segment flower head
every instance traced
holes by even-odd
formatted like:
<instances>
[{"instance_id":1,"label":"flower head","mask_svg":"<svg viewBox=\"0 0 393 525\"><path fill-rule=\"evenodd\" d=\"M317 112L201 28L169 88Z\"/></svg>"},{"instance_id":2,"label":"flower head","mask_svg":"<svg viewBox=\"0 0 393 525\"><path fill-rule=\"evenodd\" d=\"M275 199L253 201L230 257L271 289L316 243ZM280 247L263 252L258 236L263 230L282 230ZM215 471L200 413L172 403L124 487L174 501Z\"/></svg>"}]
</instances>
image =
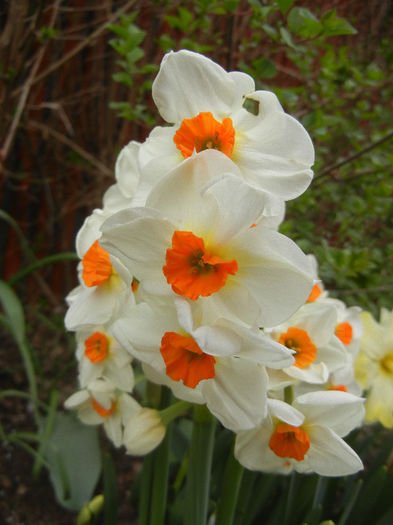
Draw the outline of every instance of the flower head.
<instances>
[{"instance_id":1,"label":"flower head","mask_svg":"<svg viewBox=\"0 0 393 525\"><path fill-rule=\"evenodd\" d=\"M370 312L362 312L361 315L364 331L360 341L360 352L355 361L355 372L357 380L367 392L366 409L366 419L371 422L380 421L385 427L392 428L393 424L393 312L382 309L379 323L373 318Z\"/></svg>"}]
</instances>

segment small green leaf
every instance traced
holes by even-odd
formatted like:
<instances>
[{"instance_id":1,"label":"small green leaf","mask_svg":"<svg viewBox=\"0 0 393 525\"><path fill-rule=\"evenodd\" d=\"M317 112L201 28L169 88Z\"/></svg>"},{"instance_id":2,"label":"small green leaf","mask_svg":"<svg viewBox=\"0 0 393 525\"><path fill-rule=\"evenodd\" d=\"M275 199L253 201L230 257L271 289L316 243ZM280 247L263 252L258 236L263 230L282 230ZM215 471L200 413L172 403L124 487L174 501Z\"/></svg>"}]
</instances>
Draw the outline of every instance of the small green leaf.
<instances>
[{"instance_id":1,"label":"small green leaf","mask_svg":"<svg viewBox=\"0 0 393 525\"><path fill-rule=\"evenodd\" d=\"M294 49L297 49L297 47L294 43L292 39L291 33L284 27L280 27L280 32L283 42L287 44L290 47Z\"/></svg>"},{"instance_id":2,"label":"small green leaf","mask_svg":"<svg viewBox=\"0 0 393 525\"><path fill-rule=\"evenodd\" d=\"M332 36L350 34L356 34L357 30L346 20L342 18L336 17L336 9L331 9L324 14L321 19L321 23L323 27L323 34L326 36Z\"/></svg>"},{"instance_id":3,"label":"small green leaf","mask_svg":"<svg viewBox=\"0 0 393 525\"><path fill-rule=\"evenodd\" d=\"M290 12L288 18L288 26L291 31L295 34L301 36L305 38L312 38L316 36L324 30L322 25L312 12L306 8L300 7L294 7Z\"/></svg>"},{"instance_id":4,"label":"small green leaf","mask_svg":"<svg viewBox=\"0 0 393 525\"><path fill-rule=\"evenodd\" d=\"M7 327L9 327L15 340L20 343L25 339L25 324L23 308L19 299L11 287L5 281L0 281L0 302L4 310Z\"/></svg>"},{"instance_id":5,"label":"small green leaf","mask_svg":"<svg viewBox=\"0 0 393 525\"><path fill-rule=\"evenodd\" d=\"M264 58L260 58L252 62L252 64L255 68L258 74L261 78L265 78L269 79L275 77L277 73L277 70L274 62L269 59Z\"/></svg>"},{"instance_id":6,"label":"small green leaf","mask_svg":"<svg viewBox=\"0 0 393 525\"><path fill-rule=\"evenodd\" d=\"M290 9L295 1L296 0L277 0L277 4L281 12L284 14Z\"/></svg>"}]
</instances>

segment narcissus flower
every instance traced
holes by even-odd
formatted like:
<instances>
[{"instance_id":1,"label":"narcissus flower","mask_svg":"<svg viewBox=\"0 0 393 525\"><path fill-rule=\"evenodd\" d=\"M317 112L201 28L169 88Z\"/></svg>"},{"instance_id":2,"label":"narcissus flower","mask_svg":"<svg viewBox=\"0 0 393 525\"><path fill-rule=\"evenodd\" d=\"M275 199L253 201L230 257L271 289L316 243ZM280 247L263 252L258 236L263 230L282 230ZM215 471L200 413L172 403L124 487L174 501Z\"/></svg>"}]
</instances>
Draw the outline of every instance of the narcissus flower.
<instances>
[{"instance_id":1,"label":"narcissus flower","mask_svg":"<svg viewBox=\"0 0 393 525\"><path fill-rule=\"evenodd\" d=\"M101 234L100 227L106 218L110 217L112 212L100 210L95 210L85 221L77 236L76 243L77 254L81 259L78 269L79 277L81 284L68 295L67 300L69 307L65 317L65 325L68 330L77 330L92 326L106 324L116 317L123 308L135 302L131 287L132 283L132 277L128 270L118 258L112 256L101 246L100 239Z\"/></svg>"},{"instance_id":2,"label":"narcissus flower","mask_svg":"<svg viewBox=\"0 0 393 525\"><path fill-rule=\"evenodd\" d=\"M252 329L239 323L231 322L221 318L205 324L201 322L204 316L199 305L182 298L177 298L174 305L171 301L149 305L145 303L137 304L130 315L117 321L113 327L113 334L130 353L149 367L148 376L156 382L170 386L177 398L199 403L206 403L211 412L228 428L235 430L242 428L250 428L262 420L266 413L266 395L267 377L264 365L280 368L294 362L290 352L266 336L259 329Z\"/></svg>"},{"instance_id":3,"label":"narcissus flower","mask_svg":"<svg viewBox=\"0 0 393 525\"><path fill-rule=\"evenodd\" d=\"M101 245L115 256L119 257L148 292L155 295L177 295L203 302L205 308L219 312L221 316L240 319L252 325L269 326L280 323L304 303L311 290L312 280L309 261L296 244L270 227L268 217L274 214L275 202L243 182L241 178L227 171L235 166L215 151L206 151L186 160L153 189L147 200L147 207L124 210L114 215L103 224Z\"/></svg>"},{"instance_id":4,"label":"narcissus flower","mask_svg":"<svg viewBox=\"0 0 393 525\"><path fill-rule=\"evenodd\" d=\"M357 380L367 392L366 407L366 420L370 422L380 421L385 427L392 428L393 424L393 312L382 308L379 323L373 318L370 312L362 312L361 315L364 331L360 341L360 351L355 361L355 372Z\"/></svg>"},{"instance_id":5,"label":"narcissus flower","mask_svg":"<svg viewBox=\"0 0 393 525\"><path fill-rule=\"evenodd\" d=\"M153 172L158 178L186 158L207 149L214 149L232 159L239 167L242 175L248 182L285 200L298 196L306 189L312 178L311 167L314 161L314 150L308 134L299 122L284 112L274 93L256 90L252 77L240 72L227 72L217 64L200 54L183 50L165 55L152 89L153 98L162 117L174 126L168 127L156 127L141 147L139 158L144 178ZM250 99L257 109L253 115L243 107L245 99Z\"/></svg>"},{"instance_id":6,"label":"narcissus flower","mask_svg":"<svg viewBox=\"0 0 393 525\"><path fill-rule=\"evenodd\" d=\"M89 425L96 425L103 424L106 434L117 448L122 444L124 427L133 413L140 409L140 405L129 395L123 392L119 392L112 383L104 379L98 379L91 382L88 387L81 390L70 396L65 402L65 408L73 410L77 410L77 415L82 422Z\"/></svg>"},{"instance_id":7,"label":"narcissus flower","mask_svg":"<svg viewBox=\"0 0 393 525\"><path fill-rule=\"evenodd\" d=\"M323 476L342 476L354 473L362 469L362 462L355 452L341 439L361 423L364 413L363 400L351 394L338 391L308 393L297 398L292 406L278 400L268 399L268 415L261 425L254 429L238 433L235 445L235 455L239 462L249 469L286 474L294 470L305 473L314 472Z\"/></svg>"},{"instance_id":8,"label":"narcissus flower","mask_svg":"<svg viewBox=\"0 0 393 525\"><path fill-rule=\"evenodd\" d=\"M327 382L330 374L342 368L350 362L348 354L343 344L335 334L335 328L337 324L337 314L335 308L327 304L320 303L316 301L303 306L290 318L284 323L268 331L274 339L294 352L295 364L281 371L273 371L269 373L271 389L301 381L313 384L322 384Z\"/></svg>"},{"instance_id":9,"label":"narcissus flower","mask_svg":"<svg viewBox=\"0 0 393 525\"><path fill-rule=\"evenodd\" d=\"M106 379L123 391L131 392L134 385L134 376L131 364L131 356L109 333L110 329L102 326L96 326L96 327L79 331L76 333L77 345L76 354L79 364L79 379L81 387L87 387L91 381L100 378Z\"/></svg>"}]
</instances>

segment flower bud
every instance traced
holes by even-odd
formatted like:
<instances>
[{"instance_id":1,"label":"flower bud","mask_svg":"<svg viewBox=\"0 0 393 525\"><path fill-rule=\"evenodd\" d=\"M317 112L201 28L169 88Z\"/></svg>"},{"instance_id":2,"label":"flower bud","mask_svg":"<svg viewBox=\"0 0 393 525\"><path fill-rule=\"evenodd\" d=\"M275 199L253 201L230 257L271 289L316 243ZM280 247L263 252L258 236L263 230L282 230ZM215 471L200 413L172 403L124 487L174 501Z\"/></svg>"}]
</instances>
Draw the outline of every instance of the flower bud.
<instances>
[{"instance_id":1,"label":"flower bud","mask_svg":"<svg viewBox=\"0 0 393 525\"><path fill-rule=\"evenodd\" d=\"M144 455L150 452L158 446L165 436L166 428L163 424L158 412L159 411L149 408L141 408L132 415L125 426L123 442L129 454L134 455Z\"/></svg>"}]
</instances>

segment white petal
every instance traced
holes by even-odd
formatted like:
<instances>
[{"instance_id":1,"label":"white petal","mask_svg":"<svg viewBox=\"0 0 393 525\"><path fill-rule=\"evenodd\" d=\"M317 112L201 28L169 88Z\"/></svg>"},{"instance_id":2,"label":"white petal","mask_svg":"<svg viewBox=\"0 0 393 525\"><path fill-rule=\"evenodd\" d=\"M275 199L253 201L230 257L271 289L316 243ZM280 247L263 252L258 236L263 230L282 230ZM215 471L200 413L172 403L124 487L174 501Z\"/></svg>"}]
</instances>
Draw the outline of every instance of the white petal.
<instances>
[{"instance_id":1,"label":"white petal","mask_svg":"<svg viewBox=\"0 0 393 525\"><path fill-rule=\"evenodd\" d=\"M294 359L292 356L292 352L282 345L273 340L258 329L251 329L250 327L231 322L221 318L218 322L223 327L229 328L242 339L242 346L238 353L240 357L254 361L271 368L281 368L293 365Z\"/></svg>"},{"instance_id":2,"label":"white petal","mask_svg":"<svg viewBox=\"0 0 393 525\"><path fill-rule=\"evenodd\" d=\"M179 225L179 229L190 231L197 235L211 236L217 229L219 224L222 220L221 214L223 210L219 209L215 200L206 198L202 192L204 186L227 172L234 173L241 181L239 169L227 156L220 152L213 149L204 151L190 157L169 173L159 182L151 192L147 200L147 206L158 210L174 224Z\"/></svg>"},{"instance_id":3,"label":"white petal","mask_svg":"<svg viewBox=\"0 0 393 525\"><path fill-rule=\"evenodd\" d=\"M214 356L223 356L223 357L237 354L240 352L242 344L242 339L233 331L223 327L217 326L203 326L196 329L192 334L200 348L206 353Z\"/></svg>"},{"instance_id":4,"label":"white petal","mask_svg":"<svg viewBox=\"0 0 393 525\"><path fill-rule=\"evenodd\" d=\"M114 360L108 360L103 373L103 377L107 379L113 383L118 388L123 391L128 392L132 392L134 385L134 377L133 370L131 365L125 366L121 368L117 367L113 361Z\"/></svg>"},{"instance_id":5,"label":"white petal","mask_svg":"<svg viewBox=\"0 0 393 525\"><path fill-rule=\"evenodd\" d=\"M109 187L103 196L103 207L106 212L114 213L123 209L131 205L131 198L125 197L120 188L118 184L114 184Z\"/></svg>"},{"instance_id":6,"label":"white petal","mask_svg":"<svg viewBox=\"0 0 393 525\"><path fill-rule=\"evenodd\" d=\"M115 447L119 447L122 443L123 436L120 413L116 409L113 414L107 417L103 421L105 430L108 437L113 443Z\"/></svg>"},{"instance_id":7,"label":"white petal","mask_svg":"<svg viewBox=\"0 0 393 525\"><path fill-rule=\"evenodd\" d=\"M311 290L313 282L309 260L293 241L275 231L256 227L250 229L236 239L236 245L233 250L245 254L243 260L238 256L239 272L235 276L239 283L246 287L260 305L261 311L259 322L262 327L270 327L280 324L298 309L306 300Z\"/></svg>"},{"instance_id":8,"label":"white petal","mask_svg":"<svg viewBox=\"0 0 393 525\"><path fill-rule=\"evenodd\" d=\"M132 198L136 190L140 177L138 159L139 149L141 144L135 141L131 141L129 144L122 148L117 158L115 166L115 175L120 189L124 196L128 198Z\"/></svg>"},{"instance_id":9,"label":"white petal","mask_svg":"<svg viewBox=\"0 0 393 525\"><path fill-rule=\"evenodd\" d=\"M88 250L101 235L100 228L105 219L108 218L108 214L103 212L103 210L95 209L85 220L76 237L76 248L78 256L82 259L85 254Z\"/></svg>"},{"instance_id":10,"label":"white petal","mask_svg":"<svg viewBox=\"0 0 393 525\"><path fill-rule=\"evenodd\" d=\"M113 324L112 329L114 335L121 345L142 362L158 366L163 364L162 356L159 351L163 335L168 331L177 331L179 327L177 320L175 308L164 308L154 309L146 303L139 303L131 312L127 317L120 319Z\"/></svg>"},{"instance_id":11,"label":"white petal","mask_svg":"<svg viewBox=\"0 0 393 525\"><path fill-rule=\"evenodd\" d=\"M229 242L235 236L241 233L249 230L252 225L256 224L267 209L271 213L275 208L278 215L282 207L277 207L275 201L272 201L268 194L260 191L256 188L249 185L241 178L231 173L225 173L219 178L215 178L208 184L203 192L203 199L211 198L215 200L219 211L215 225L215 229L212 237L217 244Z\"/></svg>"},{"instance_id":12,"label":"white petal","mask_svg":"<svg viewBox=\"0 0 393 525\"><path fill-rule=\"evenodd\" d=\"M273 427L269 416L261 426L254 429L238 433L236 437L234 455L239 462L249 470L258 470L268 472L274 472L286 474L292 470L291 463L284 458L277 457L269 447L269 441L273 431Z\"/></svg>"},{"instance_id":13,"label":"white petal","mask_svg":"<svg viewBox=\"0 0 393 525\"><path fill-rule=\"evenodd\" d=\"M240 83L238 75L230 75L220 66L202 55L188 51L183 50L175 53L171 52L164 56L160 70L153 84L152 91L153 98L162 116L167 122L176 123L185 118L191 118L204 111L212 111L215 116L221 119L229 114L233 108L237 108L241 106L243 99L243 95L248 93L253 81L244 82L245 77L243 73ZM239 88L246 91L246 93L239 92Z\"/></svg>"},{"instance_id":14,"label":"white petal","mask_svg":"<svg viewBox=\"0 0 393 525\"><path fill-rule=\"evenodd\" d=\"M267 399L269 413L277 418L281 421L293 426L301 426L304 421L304 415L298 410L294 407L282 401L274 399Z\"/></svg>"},{"instance_id":15,"label":"white petal","mask_svg":"<svg viewBox=\"0 0 393 525\"><path fill-rule=\"evenodd\" d=\"M301 381L312 384L324 384L328 381L329 373L328 367L323 363L312 363L305 368L301 368L294 366L289 367L291 368L286 368L285 371L289 376Z\"/></svg>"},{"instance_id":16,"label":"white petal","mask_svg":"<svg viewBox=\"0 0 393 525\"><path fill-rule=\"evenodd\" d=\"M260 423L267 413L266 402L267 374L262 366L252 364L248 361L233 357L218 359L215 365L215 378L203 381L202 391L209 409L220 421L226 427L232 430L237 431L254 427Z\"/></svg>"},{"instance_id":17,"label":"white petal","mask_svg":"<svg viewBox=\"0 0 393 525\"><path fill-rule=\"evenodd\" d=\"M299 409L305 416L308 423L325 426L330 428L340 436L344 436L361 423L364 416L364 412L363 399L346 392L336 391L324 391L320 392L310 392L299 397L294 401L293 406Z\"/></svg>"},{"instance_id":18,"label":"white petal","mask_svg":"<svg viewBox=\"0 0 393 525\"><path fill-rule=\"evenodd\" d=\"M121 211L115 214L102 225L103 234L100 244L111 253L122 259L127 267L139 280L147 279L152 280L160 287L166 284L162 271L162 267L165 263L165 256L166 250L171 244L172 235L175 228L167 221L160 218L156 211L145 208L136 208Z\"/></svg>"},{"instance_id":19,"label":"white petal","mask_svg":"<svg viewBox=\"0 0 393 525\"><path fill-rule=\"evenodd\" d=\"M313 471L323 476L344 476L353 474L363 469L363 465L357 454L339 437L329 428L316 425L307 427L307 431L310 437L310 446L305 459L307 463Z\"/></svg>"},{"instance_id":20,"label":"white petal","mask_svg":"<svg viewBox=\"0 0 393 525\"><path fill-rule=\"evenodd\" d=\"M82 390L73 394L65 400L64 405L66 409L74 409L86 402L88 399L89 401L90 396L87 390Z\"/></svg>"},{"instance_id":21,"label":"white petal","mask_svg":"<svg viewBox=\"0 0 393 525\"><path fill-rule=\"evenodd\" d=\"M87 325L91 325L104 324L109 321L113 314L120 305L121 300L118 293L114 293L109 287L104 285L88 288L82 288L80 292L70 306L65 317L65 325L68 330L75 330Z\"/></svg>"}]
</instances>

